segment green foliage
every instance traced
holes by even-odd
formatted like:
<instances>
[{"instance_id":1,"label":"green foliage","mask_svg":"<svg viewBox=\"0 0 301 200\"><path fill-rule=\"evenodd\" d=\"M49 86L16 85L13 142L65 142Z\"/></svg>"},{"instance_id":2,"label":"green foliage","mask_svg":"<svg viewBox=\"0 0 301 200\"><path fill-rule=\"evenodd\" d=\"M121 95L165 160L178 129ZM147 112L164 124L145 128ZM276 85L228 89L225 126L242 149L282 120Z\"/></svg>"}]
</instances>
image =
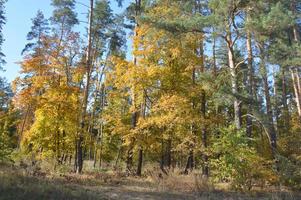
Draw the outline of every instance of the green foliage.
<instances>
[{"instance_id":1,"label":"green foliage","mask_svg":"<svg viewBox=\"0 0 301 200\"><path fill-rule=\"evenodd\" d=\"M0 162L3 162L11 160L10 156L13 150L13 148L8 144L12 141L9 140L11 139L7 137L3 134L1 134L0 137Z\"/></svg>"},{"instance_id":2,"label":"green foliage","mask_svg":"<svg viewBox=\"0 0 301 200\"><path fill-rule=\"evenodd\" d=\"M301 162L301 156L289 157L278 155L279 156L277 158L279 162L278 165L280 177L280 181L285 185L291 188L297 189L300 190L301 188L301 172L300 168Z\"/></svg>"},{"instance_id":3,"label":"green foliage","mask_svg":"<svg viewBox=\"0 0 301 200\"><path fill-rule=\"evenodd\" d=\"M52 0L52 5L54 8L53 15L51 19L52 22L57 25L65 27L68 31L68 29L70 30L74 25L79 23L77 18L77 14L74 12L75 6L75 0Z\"/></svg>"},{"instance_id":4,"label":"green foliage","mask_svg":"<svg viewBox=\"0 0 301 200\"><path fill-rule=\"evenodd\" d=\"M0 72L2 69L2 65L6 63L5 62L4 58L5 56L3 52L2 51L2 45L4 41L4 39L2 31L4 27L5 23L6 25L5 9L5 3L8 1L6 0L0 0Z\"/></svg>"},{"instance_id":5,"label":"green foliage","mask_svg":"<svg viewBox=\"0 0 301 200\"><path fill-rule=\"evenodd\" d=\"M4 79L0 77L0 161L5 161L10 160L10 155L14 148L16 148L18 140L17 139L17 132L16 134L18 119L18 112L14 110L14 108L11 102L12 98L12 92L9 84Z\"/></svg>"},{"instance_id":6,"label":"green foliage","mask_svg":"<svg viewBox=\"0 0 301 200\"><path fill-rule=\"evenodd\" d=\"M39 10L36 15L36 17L32 19L32 26L30 31L27 35L27 39L29 42L22 51L22 54L31 50L35 50L37 48L41 48L42 42L42 37L46 36L50 28L48 26L48 21L49 20L45 19L43 12ZM41 53L41 51L37 51L37 53Z\"/></svg>"},{"instance_id":7,"label":"green foliage","mask_svg":"<svg viewBox=\"0 0 301 200\"><path fill-rule=\"evenodd\" d=\"M246 137L244 132L236 130L234 126L229 126L231 127L221 129L218 136L213 143L212 147L212 151L214 159L211 160L211 165L213 169L213 175L216 181L223 181L230 182L235 189L248 190L252 188L253 181L257 181L264 180L272 182L275 181L276 178L273 171L268 167L269 163L266 159L262 158L252 146L253 141L249 138Z\"/></svg>"},{"instance_id":8,"label":"green foliage","mask_svg":"<svg viewBox=\"0 0 301 200\"><path fill-rule=\"evenodd\" d=\"M107 163L122 161L140 166L145 162L160 163L161 170L165 172L165 167L179 166L197 170L202 169L203 175L207 176L207 166L209 162L209 175L217 182L226 182L232 185L234 189L249 190L256 184L269 184L282 183L290 187L300 188L300 145L301 138L300 111L297 115L296 106L300 91L300 17L300 0L295 7L284 0L279 1L261 0L256 1L228 0L210 0L206 1L192 0L139 0L131 2L124 15L115 15L108 0L95 0L88 45L84 43L87 39L86 34L74 32L73 28L78 23L75 0L52 0L53 14L50 27L40 10L32 21L33 25L27 36L29 44L25 47L20 76L15 82L16 96L11 104L12 93L8 85L0 78L0 159L8 159L12 149L16 147L17 139L17 126L20 134L22 157L29 160L39 158L50 162L65 172L66 159L75 155L80 158L82 150L84 159L95 159L94 166L100 166L103 161ZM130 28L133 33L130 40L132 53L125 52L126 38L129 31L125 28ZM0 30L5 21L1 16L1 5L4 1L0 1ZM19 120L17 109L21 112L22 120ZM77 160L77 164L81 165L81 158Z\"/></svg>"}]
</instances>

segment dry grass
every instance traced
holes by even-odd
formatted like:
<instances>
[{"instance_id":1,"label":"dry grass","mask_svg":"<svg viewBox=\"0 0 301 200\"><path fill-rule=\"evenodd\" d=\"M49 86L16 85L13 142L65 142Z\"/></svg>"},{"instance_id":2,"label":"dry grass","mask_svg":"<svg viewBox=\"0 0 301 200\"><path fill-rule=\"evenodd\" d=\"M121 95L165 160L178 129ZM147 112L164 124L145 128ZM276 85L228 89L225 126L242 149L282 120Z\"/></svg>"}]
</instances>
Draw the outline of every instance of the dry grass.
<instances>
[{"instance_id":1,"label":"dry grass","mask_svg":"<svg viewBox=\"0 0 301 200\"><path fill-rule=\"evenodd\" d=\"M40 168L23 169L19 167L9 166L0 166L0 199L79 199L162 199L166 200L187 199L208 199L217 200L221 199L264 200L293 200L301 199L300 194L289 192L276 192L270 193L261 191L247 194L228 191L225 186L216 188L205 179L198 174L192 173L186 175L182 175L180 170L175 170L168 175L164 175L158 168L149 168L145 172L143 177L127 176L121 171L98 170L86 169L84 174L78 175L71 173L58 171L54 172L47 171L47 173ZM69 169L63 169L63 171L69 171ZM47 167L45 169L50 170ZM32 170L36 172L30 172Z\"/></svg>"}]
</instances>

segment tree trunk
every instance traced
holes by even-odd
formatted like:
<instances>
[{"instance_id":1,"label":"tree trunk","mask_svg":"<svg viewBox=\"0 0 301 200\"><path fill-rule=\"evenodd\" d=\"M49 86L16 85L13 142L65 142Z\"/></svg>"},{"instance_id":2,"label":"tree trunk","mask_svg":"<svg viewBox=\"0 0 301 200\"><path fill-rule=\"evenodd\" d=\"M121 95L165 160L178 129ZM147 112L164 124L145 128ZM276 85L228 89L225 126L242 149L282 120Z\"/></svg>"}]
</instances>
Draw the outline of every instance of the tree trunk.
<instances>
[{"instance_id":1,"label":"tree trunk","mask_svg":"<svg viewBox=\"0 0 301 200\"><path fill-rule=\"evenodd\" d=\"M294 67L291 69L293 84L294 90L297 107L298 113L298 115L301 122L301 87L300 78L299 76L298 69ZM293 29L294 42L297 44L299 44L300 38L299 39L299 34L297 28L297 24L294 24ZM291 8L293 13L295 14L296 10L296 1L294 0L291 3Z\"/></svg>"},{"instance_id":2,"label":"tree trunk","mask_svg":"<svg viewBox=\"0 0 301 200\"><path fill-rule=\"evenodd\" d=\"M90 87L90 83L92 68L91 52L92 50L92 32L93 20L94 4L94 0L90 0L90 10L89 19L88 38L88 42L86 66L86 85L85 85L83 101L81 114L80 125L80 129L79 135L77 141L77 152L76 163L77 161L76 169L76 173L80 173L82 172L83 164L83 142L84 136L83 138L85 123L85 119L87 110L89 91Z\"/></svg>"},{"instance_id":3,"label":"tree trunk","mask_svg":"<svg viewBox=\"0 0 301 200\"><path fill-rule=\"evenodd\" d=\"M207 129L205 125L203 125L202 129L201 127L202 144L203 148L205 151L206 152L202 152L202 162L203 164L202 169L202 175L208 177L209 173L208 158L207 152L206 151L208 147L207 138ZM207 124L205 123L206 117L206 94L204 90L202 90L201 93L201 105L200 112L202 120L204 121L203 124ZM204 48L203 44L203 40L200 44L200 48L201 66L200 73L204 73L205 71L204 52L203 48Z\"/></svg>"},{"instance_id":4,"label":"tree trunk","mask_svg":"<svg viewBox=\"0 0 301 200\"><path fill-rule=\"evenodd\" d=\"M94 152L93 164L93 168L96 168L97 158L97 151L98 153L97 148L96 146Z\"/></svg>"},{"instance_id":5,"label":"tree trunk","mask_svg":"<svg viewBox=\"0 0 301 200\"><path fill-rule=\"evenodd\" d=\"M115 161L114 168L116 170L118 165L118 161L119 161L122 150L122 144L120 144L120 145L117 156Z\"/></svg>"},{"instance_id":6,"label":"tree trunk","mask_svg":"<svg viewBox=\"0 0 301 200\"><path fill-rule=\"evenodd\" d=\"M194 167L194 155L193 157L194 153L192 149L191 151L190 149L189 154L185 168L184 173L184 174L188 174L188 170L192 171Z\"/></svg>"},{"instance_id":7,"label":"tree trunk","mask_svg":"<svg viewBox=\"0 0 301 200\"><path fill-rule=\"evenodd\" d=\"M235 125L237 129L241 129L242 124L241 113L241 103L237 97L234 95L237 95L239 91L238 90L237 75L236 70L234 53L233 44L231 33L231 32L230 28L227 34L226 39L228 51L228 59L231 77L231 84L232 92L234 96L234 117Z\"/></svg>"},{"instance_id":8,"label":"tree trunk","mask_svg":"<svg viewBox=\"0 0 301 200\"><path fill-rule=\"evenodd\" d=\"M279 107L278 97L278 93L277 78L275 70L274 69L273 75L274 83L273 81L274 85L273 83L274 87L273 85L274 91L274 112L273 116L275 116L275 131L279 133L279 116L280 112Z\"/></svg>"},{"instance_id":9,"label":"tree trunk","mask_svg":"<svg viewBox=\"0 0 301 200\"><path fill-rule=\"evenodd\" d=\"M217 75L217 69L216 54L216 38L214 35L213 40L213 48L212 46L213 50L212 48L213 54L213 75L216 79Z\"/></svg>"},{"instance_id":10,"label":"tree trunk","mask_svg":"<svg viewBox=\"0 0 301 200\"><path fill-rule=\"evenodd\" d=\"M168 139L166 147L166 151L165 160L166 165L170 170L171 164L171 159L172 161L171 156L171 147L172 143L171 139Z\"/></svg>"},{"instance_id":11,"label":"tree trunk","mask_svg":"<svg viewBox=\"0 0 301 200\"><path fill-rule=\"evenodd\" d=\"M248 54L248 92L249 98L254 98L253 95L253 55L252 46L251 35L249 31L247 33L247 45L246 43ZM246 133L247 137L252 137L252 124L253 124L251 116L253 107L251 103L249 103L248 108L248 113L246 121Z\"/></svg>"},{"instance_id":12,"label":"tree trunk","mask_svg":"<svg viewBox=\"0 0 301 200\"><path fill-rule=\"evenodd\" d=\"M142 168L143 156L143 150L141 146L140 145L138 152L138 161L137 172L137 176L141 176L142 172Z\"/></svg>"},{"instance_id":13,"label":"tree trunk","mask_svg":"<svg viewBox=\"0 0 301 200\"><path fill-rule=\"evenodd\" d=\"M128 151L127 150L126 169L129 173L131 173L133 164L133 151L135 138L131 138L130 140L131 140ZM132 91L132 103L135 110L133 112L131 118L131 123L132 129L135 129L137 125L138 118L138 114L136 104L136 95L135 86L133 86ZM134 34L137 38L138 34L137 28L139 27L138 21L137 19L140 14L141 10L141 0L135 0L135 25ZM136 67L137 63L137 58L134 54L133 59L133 63Z\"/></svg>"},{"instance_id":14,"label":"tree trunk","mask_svg":"<svg viewBox=\"0 0 301 200\"><path fill-rule=\"evenodd\" d=\"M301 100L300 96L301 96L299 92L299 88L297 79L298 75L295 70L296 69L291 68L291 74L293 83L294 93L298 114L301 119Z\"/></svg>"},{"instance_id":15,"label":"tree trunk","mask_svg":"<svg viewBox=\"0 0 301 200\"><path fill-rule=\"evenodd\" d=\"M281 70L282 74L281 72L282 78L281 76L282 80L282 96L281 94L282 98L283 112L283 119L284 117L283 121L285 122L284 127L286 132L288 132L288 127L290 127L290 117L287 101L287 87L286 72L285 68L282 68Z\"/></svg>"},{"instance_id":16,"label":"tree trunk","mask_svg":"<svg viewBox=\"0 0 301 200\"><path fill-rule=\"evenodd\" d=\"M260 70L263 82L265 98L265 103L266 111L268 122L268 128L270 139L271 146L273 155L275 155L277 147L277 142L276 144L277 138L276 131L274 126L273 117L273 112L271 103L270 92L269 87L268 78L265 60L264 44L259 44L260 54L260 59L261 61L260 66Z\"/></svg>"}]
</instances>

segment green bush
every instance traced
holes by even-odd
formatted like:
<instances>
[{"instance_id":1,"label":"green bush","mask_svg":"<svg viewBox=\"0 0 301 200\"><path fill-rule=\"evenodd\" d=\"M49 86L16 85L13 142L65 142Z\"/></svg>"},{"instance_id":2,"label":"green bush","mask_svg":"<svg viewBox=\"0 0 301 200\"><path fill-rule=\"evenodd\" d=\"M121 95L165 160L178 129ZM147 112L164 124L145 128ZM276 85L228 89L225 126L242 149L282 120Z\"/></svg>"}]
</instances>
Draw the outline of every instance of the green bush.
<instances>
[{"instance_id":1,"label":"green bush","mask_svg":"<svg viewBox=\"0 0 301 200\"><path fill-rule=\"evenodd\" d=\"M236 130L234 126L229 127L220 130L220 133L213 143L212 147L213 159L211 159L211 164L213 171L213 176L215 181L229 182L234 189L241 190L250 190L252 187L255 181L258 182L266 180L271 182L276 181L277 178L274 174L272 167L272 162L264 159L257 152L252 146L252 140L246 137L244 131L240 131Z\"/></svg>"},{"instance_id":2,"label":"green bush","mask_svg":"<svg viewBox=\"0 0 301 200\"><path fill-rule=\"evenodd\" d=\"M11 155L13 149L10 147L9 143L8 138L3 135L0 134L0 162L6 162L11 160L10 154Z\"/></svg>"},{"instance_id":3,"label":"green bush","mask_svg":"<svg viewBox=\"0 0 301 200\"><path fill-rule=\"evenodd\" d=\"M300 190L301 188L301 157L283 157L285 156L278 155L277 158L279 162L278 166L279 170L280 179L281 183L288 187Z\"/></svg>"}]
</instances>

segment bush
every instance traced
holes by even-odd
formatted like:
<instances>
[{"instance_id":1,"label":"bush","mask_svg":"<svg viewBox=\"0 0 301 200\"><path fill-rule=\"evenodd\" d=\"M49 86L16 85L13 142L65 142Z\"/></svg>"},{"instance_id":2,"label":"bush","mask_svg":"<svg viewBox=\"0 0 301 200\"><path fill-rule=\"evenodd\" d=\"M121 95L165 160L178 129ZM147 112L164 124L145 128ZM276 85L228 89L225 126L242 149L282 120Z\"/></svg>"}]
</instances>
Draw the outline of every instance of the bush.
<instances>
[{"instance_id":1,"label":"bush","mask_svg":"<svg viewBox=\"0 0 301 200\"><path fill-rule=\"evenodd\" d=\"M260 182L259 181L265 182L264 180L271 182L275 182L277 179L272 169L272 162L262 158L252 146L252 140L246 137L244 131L240 131L236 130L234 126L230 126L229 128L221 129L220 133L218 137L213 143L212 147L213 159L211 159L211 165L213 172L214 181L218 181L229 182L234 189L241 190L249 190L253 187L254 181Z\"/></svg>"},{"instance_id":2,"label":"bush","mask_svg":"<svg viewBox=\"0 0 301 200\"><path fill-rule=\"evenodd\" d=\"M0 134L0 162L4 162L11 161L11 156L10 158L12 151L12 149L9 144L8 139L4 136Z\"/></svg>"},{"instance_id":3,"label":"bush","mask_svg":"<svg viewBox=\"0 0 301 200\"><path fill-rule=\"evenodd\" d=\"M301 188L301 167L300 169L301 163L301 158L286 157L279 155L278 154L277 158L279 162L278 166L279 170L280 178L281 183L289 187L300 190Z\"/></svg>"}]
</instances>

